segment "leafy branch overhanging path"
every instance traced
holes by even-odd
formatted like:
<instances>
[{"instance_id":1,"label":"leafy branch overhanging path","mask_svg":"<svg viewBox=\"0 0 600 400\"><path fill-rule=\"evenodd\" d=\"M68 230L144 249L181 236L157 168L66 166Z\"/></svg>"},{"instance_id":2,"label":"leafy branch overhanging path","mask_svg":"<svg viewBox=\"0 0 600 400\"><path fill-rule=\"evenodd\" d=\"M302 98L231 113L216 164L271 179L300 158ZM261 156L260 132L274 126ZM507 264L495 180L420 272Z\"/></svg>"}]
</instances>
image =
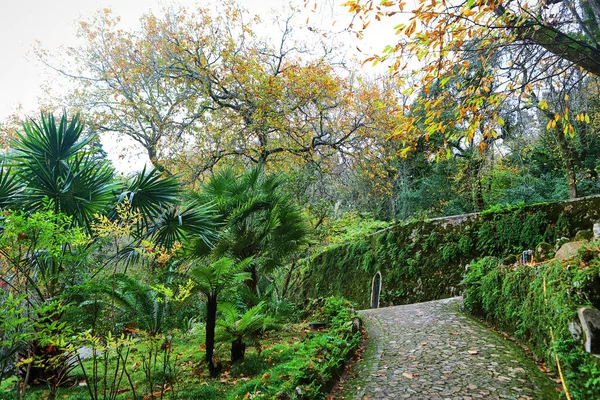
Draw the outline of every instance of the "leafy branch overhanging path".
<instances>
[{"instance_id":1,"label":"leafy branch overhanging path","mask_svg":"<svg viewBox=\"0 0 600 400\"><path fill-rule=\"evenodd\" d=\"M522 349L461 313L462 298L454 298L423 303L361 311L369 337L369 341L362 358L342 380L334 392L335 399L415 399L441 400L502 399L529 400L558 398L557 385L526 357Z\"/></svg>"}]
</instances>

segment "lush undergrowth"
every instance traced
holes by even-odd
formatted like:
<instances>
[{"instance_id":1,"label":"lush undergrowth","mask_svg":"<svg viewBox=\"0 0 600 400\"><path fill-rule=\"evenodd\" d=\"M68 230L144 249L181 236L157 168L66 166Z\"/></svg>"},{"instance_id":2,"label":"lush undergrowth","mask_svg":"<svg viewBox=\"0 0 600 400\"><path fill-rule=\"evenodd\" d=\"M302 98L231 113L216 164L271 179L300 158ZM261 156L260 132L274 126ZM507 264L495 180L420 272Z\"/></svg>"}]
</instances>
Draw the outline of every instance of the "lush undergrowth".
<instances>
[{"instance_id":1,"label":"lush undergrowth","mask_svg":"<svg viewBox=\"0 0 600 400\"><path fill-rule=\"evenodd\" d=\"M106 342L94 357L90 347L86 348L87 356L73 371L67 384L59 389L56 397L75 400L95 398L104 399L192 399L196 400L273 398L282 399L321 399L326 397L327 391L352 356L361 339L356 323L357 316L349 302L331 297L323 301L315 301L312 312L304 323L286 324L279 329L265 333L248 349L244 360L235 363L221 362L219 378L211 379L204 363L204 339L201 328L184 334L176 332L168 337L162 336L150 337L136 331L126 338L113 338L112 346ZM42 386L34 386L26 398L33 399L47 399L50 393ZM13 399L12 380L6 380L0 392L0 398ZM224 343L217 347L216 357L222 360L228 358L229 345ZM316 330L310 328L309 322L324 322L326 327ZM96 367L97 371L96 386L91 378Z\"/></svg>"},{"instance_id":2,"label":"lush undergrowth","mask_svg":"<svg viewBox=\"0 0 600 400\"><path fill-rule=\"evenodd\" d=\"M356 323L356 315L350 303L333 298L328 298L314 317L321 318L326 324L326 329L322 331L313 331L308 333L304 341L295 345L292 349L294 356L286 362L273 367L263 375L255 378L238 387L231 393L229 398L244 398L246 393L250 393L259 398L296 399L321 399L326 397L326 393L330 386L340 375L344 366L352 357L361 340L361 334Z\"/></svg>"},{"instance_id":3,"label":"lush undergrowth","mask_svg":"<svg viewBox=\"0 0 600 400\"><path fill-rule=\"evenodd\" d=\"M307 262L301 296L308 297L336 295L345 297L365 309L369 304L372 278L377 271L381 272L383 279L381 306L406 304L443 298L460 293L466 265L473 259L486 255L502 257L534 248L541 242L554 243L560 236L572 237L578 230L590 228L598 213L600 198L590 198L574 202L554 203L493 209L476 216L468 216L450 220L415 221L394 226L384 231L329 248L314 256Z\"/></svg>"},{"instance_id":4,"label":"lush undergrowth","mask_svg":"<svg viewBox=\"0 0 600 400\"><path fill-rule=\"evenodd\" d=\"M562 369L568 390L574 399L585 399L600 398L600 360L585 352L581 341L574 339L569 329L569 323L578 322L577 309L584 306L600 306L598 289L600 285L600 264L597 247L592 251L588 250L581 252L579 258L566 262L553 261L536 265L510 266L502 265L498 258L488 257L472 263L464 281L466 287L464 304L467 311L483 318L500 329L513 335L521 342L531 344L533 352L558 373L557 359Z\"/></svg>"}]
</instances>

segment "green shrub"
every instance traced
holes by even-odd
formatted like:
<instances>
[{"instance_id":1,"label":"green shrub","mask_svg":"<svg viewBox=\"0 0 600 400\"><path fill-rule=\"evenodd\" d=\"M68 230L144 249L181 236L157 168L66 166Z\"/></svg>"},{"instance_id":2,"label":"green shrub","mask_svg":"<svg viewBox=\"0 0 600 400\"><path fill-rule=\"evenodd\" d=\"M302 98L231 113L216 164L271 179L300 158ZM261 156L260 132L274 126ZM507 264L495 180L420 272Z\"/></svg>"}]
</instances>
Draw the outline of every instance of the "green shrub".
<instances>
[{"instance_id":1,"label":"green shrub","mask_svg":"<svg viewBox=\"0 0 600 400\"><path fill-rule=\"evenodd\" d=\"M242 398L248 394L260 393L266 398L305 399L325 399L330 386L342 373L344 365L350 360L361 340L361 333L355 330L353 323L356 316L351 303L343 299L333 298L328 298L317 315L312 316L316 320L322 320L326 322L327 328L323 331L312 332L300 343L293 347L294 356L287 361L282 363L267 371L259 378L253 379L238 387L228 398Z\"/></svg>"},{"instance_id":2,"label":"green shrub","mask_svg":"<svg viewBox=\"0 0 600 400\"><path fill-rule=\"evenodd\" d=\"M592 239L593 239L593 232L590 230L581 230L576 233L575 240L580 241L588 241Z\"/></svg>"},{"instance_id":3,"label":"green shrub","mask_svg":"<svg viewBox=\"0 0 600 400\"><path fill-rule=\"evenodd\" d=\"M198 386L200 387L187 388L180 390L177 396L178 399L185 400L212 400L216 399L223 398L223 394L219 390L213 386Z\"/></svg>"},{"instance_id":4,"label":"green shrub","mask_svg":"<svg viewBox=\"0 0 600 400\"><path fill-rule=\"evenodd\" d=\"M242 362L233 363L231 369L231 375L235 377L242 376L252 376L257 375L266 370L268 366L267 362L264 358L253 353L251 353L246 355L246 356Z\"/></svg>"},{"instance_id":5,"label":"green shrub","mask_svg":"<svg viewBox=\"0 0 600 400\"><path fill-rule=\"evenodd\" d=\"M600 272L600 263L597 257L585 268L568 268L565 264L555 261L535 266L520 266L515 268L501 265L498 258L487 257L472 263L463 283L466 287L464 301L465 309L471 313L480 316L501 329L517 337L520 341L530 343L534 352L556 371L557 367L555 357L557 355L564 373L568 389L574 399L585 399L600 398L600 360L583 351L583 344L574 341L568 328L570 322L578 320L577 309L583 306L594 305L590 299L597 289Z\"/></svg>"}]
</instances>

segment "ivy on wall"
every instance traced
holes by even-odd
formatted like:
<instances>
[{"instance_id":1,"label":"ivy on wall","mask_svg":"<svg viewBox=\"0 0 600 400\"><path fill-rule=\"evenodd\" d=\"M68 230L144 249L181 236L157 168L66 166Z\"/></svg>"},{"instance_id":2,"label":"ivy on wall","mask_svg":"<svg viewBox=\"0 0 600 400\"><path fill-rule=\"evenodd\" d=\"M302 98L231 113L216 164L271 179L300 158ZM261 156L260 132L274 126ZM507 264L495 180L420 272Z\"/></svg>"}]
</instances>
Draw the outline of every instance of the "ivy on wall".
<instances>
[{"instance_id":1,"label":"ivy on wall","mask_svg":"<svg viewBox=\"0 0 600 400\"><path fill-rule=\"evenodd\" d=\"M539 242L555 243L558 238L574 236L577 230L592 228L594 222L600 218L600 197L590 197L573 201L549 203L490 210L483 213L425 221L413 221L395 226L351 243L341 244L327 249L308 260L304 272L303 283L300 289L302 297L342 296L358 304L359 308L367 308L369 304L372 278L377 271L382 272L381 306L407 304L438 299L458 295L462 289L461 282L465 274L466 267L472 260L487 256L505 257L510 254L518 254L527 249L534 249Z\"/></svg>"},{"instance_id":2,"label":"ivy on wall","mask_svg":"<svg viewBox=\"0 0 600 400\"><path fill-rule=\"evenodd\" d=\"M586 251L577 259L562 263L555 260L534 266L527 265L516 267L501 265L499 258L487 257L472 263L464 281L466 287L464 304L467 311L484 319L498 328L511 334L520 341L529 345L539 358L543 359L545 364L557 371L557 356L561 366L569 392L574 400L583 400L600 398L600 360L585 352L581 340L574 339L569 329L569 324L578 321L577 309L584 306L600 307L599 289L600 285L600 260L597 254L590 260ZM575 267L567 267L570 263Z\"/></svg>"}]
</instances>

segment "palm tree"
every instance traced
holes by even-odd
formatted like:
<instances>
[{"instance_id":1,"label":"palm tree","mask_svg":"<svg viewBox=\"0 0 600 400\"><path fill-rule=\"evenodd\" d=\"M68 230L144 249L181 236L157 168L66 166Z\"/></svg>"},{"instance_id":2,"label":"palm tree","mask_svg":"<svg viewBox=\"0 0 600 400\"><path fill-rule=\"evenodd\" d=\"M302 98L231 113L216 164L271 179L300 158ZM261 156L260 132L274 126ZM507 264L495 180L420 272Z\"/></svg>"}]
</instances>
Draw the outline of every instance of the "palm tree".
<instances>
[{"instance_id":1,"label":"palm tree","mask_svg":"<svg viewBox=\"0 0 600 400\"><path fill-rule=\"evenodd\" d=\"M142 216L133 236L132 250L143 238L149 238L162 246L171 246L177 240L197 239L202 242L211 243L215 225L211 209L195 201L183 203L179 184L175 178L163 178L158 171L145 169L127 181L121 183L115 179L113 169L92 145L91 138L83 136L83 124L77 115L70 120L65 112L58 122L52 114L42 114L38 121L32 120L25 123L4 163L0 168L0 206L4 209L19 207L28 215L33 215L37 212L50 212L46 214L57 229L63 229L62 221L66 215L70 229L80 227L90 233L97 213L115 217L114 208L119 201L128 201L133 209L140 212ZM96 244L92 242L84 250L66 241L59 252L53 253L32 246L29 259L19 258L15 264L17 269L27 272L27 284L18 290L23 292L35 294L35 301L44 304L59 296L64 304L70 303L70 298L64 297L65 290L82 280L86 257ZM9 273L0 278L6 283L12 284ZM62 313L53 316L54 320L62 318Z\"/></svg>"},{"instance_id":2,"label":"palm tree","mask_svg":"<svg viewBox=\"0 0 600 400\"><path fill-rule=\"evenodd\" d=\"M65 111L57 124L53 114L42 114L39 121L31 120L23 124L23 132L18 133L18 139L13 141L8 159L21 190L16 193L16 199L26 211L37 211L45 209L49 199L52 203L56 214L62 213L72 218L74 224L89 229L95 213L105 213L114 202L113 191L115 187L114 172L109 162L98 157L90 147L91 137L83 138L83 124L78 115L69 120ZM11 193L0 192L5 197Z\"/></svg>"},{"instance_id":3,"label":"palm tree","mask_svg":"<svg viewBox=\"0 0 600 400\"><path fill-rule=\"evenodd\" d=\"M259 166L238 177L230 168L214 174L209 181L195 197L201 202L214 204L217 213L221 215L221 222L224 226L213 250L213 254L218 257L227 255L239 260L253 257L253 261L247 269L251 276L247 283L249 288L255 292L259 279L259 268L265 272L271 271L277 266L303 242L308 232L302 213L289 196L282 191L284 181L281 175L266 176L262 168Z\"/></svg>"},{"instance_id":4,"label":"palm tree","mask_svg":"<svg viewBox=\"0 0 600 400\"><path fill-rule=\"evenodd\" d=\"M208 364L211 376L215 377L217 374L217 369L213 361L216 321L218 302L220 295L226 290L233 287L249 278L249 274L243 272L247 266L251 259L247 259L239 263L235 263L232 259L224 257L209 265L199 263L189 270L188 275L194 281L197 289L206 295L207 307L206 327L205 346L206 350L205 359Z\"/></svg>"},{"instance_id":5,"label":"palm tree","mask_svg":"<svg viewBox=\"0 0 600 400\"><path fill-rule=\"evenodd\" d=\"M135 230L135 240L150 239L158 245L169 247L176 241L182 241L194 238L209 246L213 243L216 226L212 207L194 200L186 201L180 184L175 177L165 177L156 169L149 170L145 169L124 181L118 181L110 164L93 144L93 136L84 136L84 126L78 114L70 120L65 111L58 122L52 114L42 114L38 121L32 119L23 124L23 131L18 133L18 139L13 141L11 152L7 155L5 163L0 166L0 208L6 209L18 206L28 212L44 210L51 204L56 215L63 214L71 217L73 226L81 226L89 232L97 214L106 214L115 219L115 206L118 202L129 201L133 210L143 215Z\"/></svg>"},{"instance_id":6,"label":"palm tree","mask_svg":"<svg viewBox=\"0 0 600 400\"><path fill-rule=\"evenodd\" d=\"M210 203L202 203L196 199L190 198L189 194L183 191L179 182L174 176L166 177L156 169L149 170L145 168L123 184L118 202L128 202L133 210L142 216L135 228L134 238L138 240L131 249L139 244L139 240L146 239L159 246L170 248L177 242L191 246L197 246L199 242L206 247L212 247L216 236L216 230L219 225L216 220L216 212ZM115 213L113 209L113 218Z\"/></svg>"}]
</instances>

